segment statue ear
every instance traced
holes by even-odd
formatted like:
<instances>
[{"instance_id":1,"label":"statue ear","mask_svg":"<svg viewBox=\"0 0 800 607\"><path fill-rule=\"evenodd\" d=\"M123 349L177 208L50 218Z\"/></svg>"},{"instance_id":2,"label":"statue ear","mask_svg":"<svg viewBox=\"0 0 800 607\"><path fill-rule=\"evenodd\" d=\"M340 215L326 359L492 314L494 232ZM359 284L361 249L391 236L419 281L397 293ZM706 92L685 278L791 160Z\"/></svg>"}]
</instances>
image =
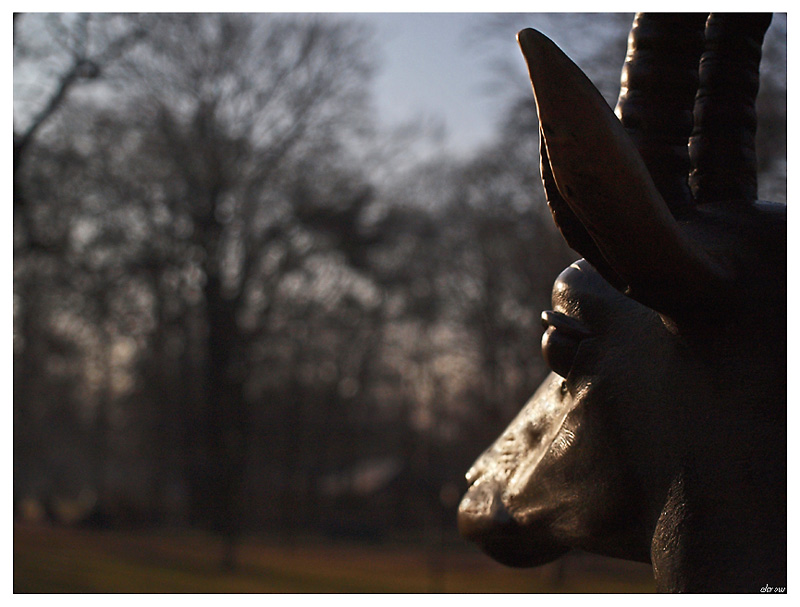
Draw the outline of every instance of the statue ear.
<instances>
[{"instance_id":1,"label":"statue ear","mask_svg":"<svg viewBox=\"0 0 800 607\"><path fill-rule=\"evenodd\" d=\"M638 151L614 113L588 78L551 40L535 30L527 29L518 34L518 40L527 63L537 107L541 136L542 175L551 210L565 239L611 283L646 305L669 315L680 314L689 298L717 297L721 286L729 281L726 265L710 258L702 247L683 233L657 189Z\"/></svg>"},{"instance_id":2,"label":"statue ear","mask_svg":"<svg viewBox=\"0 0 800 607\"><path fill-rule=\"evenodd\" d=\"M559 192L552 170L543 133L540 132L540 171L547 201L556 226L568 244L573 250L577 251L599 271L602 276L618 290L623 291L628 287L605 259L594 241L575 215Z\"/></svg>"}]
</instances>

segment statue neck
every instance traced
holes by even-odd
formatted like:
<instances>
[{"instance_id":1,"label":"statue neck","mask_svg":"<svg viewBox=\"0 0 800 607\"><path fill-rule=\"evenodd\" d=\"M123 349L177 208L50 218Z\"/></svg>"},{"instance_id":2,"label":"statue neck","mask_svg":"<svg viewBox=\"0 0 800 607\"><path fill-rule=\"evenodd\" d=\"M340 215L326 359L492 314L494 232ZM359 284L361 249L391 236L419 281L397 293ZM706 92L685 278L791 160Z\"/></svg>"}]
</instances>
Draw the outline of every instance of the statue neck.
<instances>
[{"instance_id":1,"label":"statue neck","mask_svg":"<svg viewBox=\"0 0 800 607\"><path fill-rule=\"evenodd\" d=\"M665 503L656 525L651 546L651 559L658 592L734 592L759 593L763 587L786 588L786 488L775 487L775 495L764 495L764 488L757 493L739 485L739 491L719 492L712 486L701 484L683 469L669 486Z\"/></svg>"}]
</instances>

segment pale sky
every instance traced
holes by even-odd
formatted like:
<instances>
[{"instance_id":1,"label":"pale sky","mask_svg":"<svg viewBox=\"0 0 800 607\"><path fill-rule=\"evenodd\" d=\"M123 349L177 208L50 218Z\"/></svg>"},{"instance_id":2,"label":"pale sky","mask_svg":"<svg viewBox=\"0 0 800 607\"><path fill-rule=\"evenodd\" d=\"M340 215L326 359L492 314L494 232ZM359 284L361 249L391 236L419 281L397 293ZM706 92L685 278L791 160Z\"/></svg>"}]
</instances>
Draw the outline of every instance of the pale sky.
<instances>
[{"instance_id":1,"label":"pale sky","mask_svg":"<svg viewBox=\"0 0 800 607\"><path fill-rule=\"evenodd\" d=\"M375 81L375 98L380 120L391 123L422 116L441 119L447 131L446 148L457 154L468 153L477 146L489 140L509 98L530 90L525 64L514 38L518 30L531 26L540 28L559 41L565 51L573 57L585 53L586 41L579 36L568 36L563 30L564 20L541 14L527 15L509 19L502 27L496 26L487 33L487 23L496 23L496 16L489 13L419 13L358 13L355 17L374 26L381 49L381 69ZM505 61L516 73L516 77L496 72L496 60ZM607 20L599 19L590 37L595 42L600 31L608 30ZM614 35L624 42L628 32L627 24L621 31L608 31L606 35ZM624 52L619 58L621 68Z\"/></svg>"},{"instance_id":2,"label":"pale sky","mask_svg":"<svg viewBox=\"0 0 800 607\"><path fill-rule=\"evenodd\" d=\"M489 140L504 107L504 100L521 89L510 90L516 86L529 88L522 58L514 39L515 31L528 26L539 27L550 36L573 58L580 54L581 37L563 34L555 21L547 27L548 17L544 15L524 17L506 32L493 30L491 44L479 28L487 19L487 12L531 11L539 6L513 0L444 2L440 0L367 3L354 0L294 0L290 3L265 0L258 2L231 0L225 3L202 1L190 4L183 2L154 3L149 0L115 6L113 10L146 12L169 10L200 11L267 12L274 11L347 13L374 26L379 47L379 71L374 80L374 98L379 120L390 125L421 118L444 125L446 149L457 154L468 154L477 146ZM66 7L56 3L33 1L33 10L108 12L108 5L92 1ZM519 69L519 76L499 85L490 62L500 56ZM573 2L567 7L552 7L574 11L591 9L591 3ZM683 0L676 1L668 10L679 10ZM603 36L627 36L626 32L609 32ZM615 9L604 4L605 11ZM393 11L381 13L367 11Z\"/></svg>"},{"instance_id":3,"label":"pale sky","mask_svg":"<svg viewBox=\"0 0 800 607\"><path fill-rule=\"evenodd\" d=\"M491 76L486 62L469 39L480 16L467 13L447 14L412 13L408 14L359 14L358 18L372 24L377 30L377 39L382 47L381 68L375 81L375 99L380 119L392 123L399 122L421 116L443 120L446 130L448 148L455 152L464 151L488 140L501 105L484 90Z\"/></svg>"},{"instance_id":4,"label":"pale sky","mask_svg":"<svg viewBox=\"0 0 800 607\"><path fill-rule=\"evenodd\" d=\"M392 123L420 115L441 118L447 130L447 149L457 153L465 153L489 139L509 97L530 88L523 60L515 41L516 30L531 26L541 29L580 65L581 59L594 53L598 40L620 40L622 46L617 69L621 70L624 53L624 44L634 12L629 12L630 20L597 18L595 22L583 20L581 26L573 30L563 28L570 20L555 14L528 14L509 20L507 32L501 29L492 30L490 40L480 28L492 15L473 12L447 13L358 13L356 17L371 23L377 28L378 40L382 47L382 68L375 81L375 97L380 119ZM518 77L512 78L492 73L492 59L501 58L518 70ZM493 4L485 2L476 4L484 11L503 11L507 3ZM779 27L785 30L786 16L777 16L768 36L775 35ZM458 4L459 10L468 10L477 3ZM575 11L581 6L573 3L566 7L552 7ZM528 11L539 7L526 2L522 7ZM406 10L414 10L419 3L415 1ZM678 10L681 1L666 10ZM441 3L431 2L433 8ZM366 10L377 10L377 5ZM604 5L606 11L614 9Z\"/></svg>"},{"instance_id":5,"label":"pale sky","mask_svg":"<svg viewBox=\"0 0 800 607\"><path fill-rule=\"evenodd\" d=\"M395 125L421 118L444 125L446 134L445 143L449 151L466 153L489 138L502 105L486 93L486 84L490 77L487 61L468 41L476 29L471 25L482 18L474 13L445 13L407 12L377 13L365 11L392 10L391 2L366 5L362 3L297 1L291 3L267 1L258 3L233 1L222 5L216 2L154 4L150 1L126 3L113 7L115 11L151 12L168 11L213 12L221 11L244 12L317 12L348 13L355 19L366 22L373 27L378 48L379 68L374 80L374 98L379 120L389 125ZM110 7L91 1L72 5L34 0L28 10L47 12L107 12ZM512 33L508 39L509 48L516 50ZM410 2L403 10L414 10L415 2Z\"/></svg>"}]
</instances>

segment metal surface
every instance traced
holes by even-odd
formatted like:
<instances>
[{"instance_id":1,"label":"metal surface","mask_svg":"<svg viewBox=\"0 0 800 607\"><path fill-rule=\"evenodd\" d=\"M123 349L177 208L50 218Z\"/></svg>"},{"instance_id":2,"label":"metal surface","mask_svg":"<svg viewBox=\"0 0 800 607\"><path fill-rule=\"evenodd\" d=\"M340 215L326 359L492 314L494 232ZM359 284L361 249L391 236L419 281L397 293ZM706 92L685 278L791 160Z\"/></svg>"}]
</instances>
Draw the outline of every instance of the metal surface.
<instances>
[{"instance_id":1,"label":"metal surface","mask_svg":"<svg viewBox=\"0 0 800 607\"><path fill-rule=\"evenodd\" d=\"M544 313L543 355L553 371L498 440L476 462L467 477L471 485L459 508L460 531L498 561L517 567L549 563L572 548L651 563L659 591L759 592L764 586L786 587L786 206L755 201L754 106L761 43L770 19L764 15L636 16L616 116L581 70L541 33L526 29L517 36L529 69L540 122L542 180L554 219L569 245L585 257L565 270L554 283L553 310Z\"/></svg>"}]
</instances>

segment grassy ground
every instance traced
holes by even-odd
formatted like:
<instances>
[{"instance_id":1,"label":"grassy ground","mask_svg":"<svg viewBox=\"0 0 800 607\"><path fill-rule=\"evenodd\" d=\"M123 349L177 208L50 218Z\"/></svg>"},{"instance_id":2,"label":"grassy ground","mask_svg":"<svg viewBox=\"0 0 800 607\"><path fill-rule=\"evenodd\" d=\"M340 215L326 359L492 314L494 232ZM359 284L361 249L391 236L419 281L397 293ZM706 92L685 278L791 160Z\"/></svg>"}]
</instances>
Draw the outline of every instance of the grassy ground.
<instances>
[{"instance_id":1,"label":"grassy ground","mask_svg":"<svg viewBox=\"0 0 800 607\"><path fill-rule=\"evenodd\" d=\"M256 540L243 541L238 550L238 567L233 571L223 571L220 566L221 544L207 536L187 533L174 534L102 532L29 525L14 525L14 593L29 593L373 593L446 592L450 593L623 592L653 592L653 586L649 569L622 562L577 557L561 566L557 564L531 570L518 570L502 567L476 552L456 550L437 556L421 548L298 543L288 548Z\"/></svg>"}]
</instances>

